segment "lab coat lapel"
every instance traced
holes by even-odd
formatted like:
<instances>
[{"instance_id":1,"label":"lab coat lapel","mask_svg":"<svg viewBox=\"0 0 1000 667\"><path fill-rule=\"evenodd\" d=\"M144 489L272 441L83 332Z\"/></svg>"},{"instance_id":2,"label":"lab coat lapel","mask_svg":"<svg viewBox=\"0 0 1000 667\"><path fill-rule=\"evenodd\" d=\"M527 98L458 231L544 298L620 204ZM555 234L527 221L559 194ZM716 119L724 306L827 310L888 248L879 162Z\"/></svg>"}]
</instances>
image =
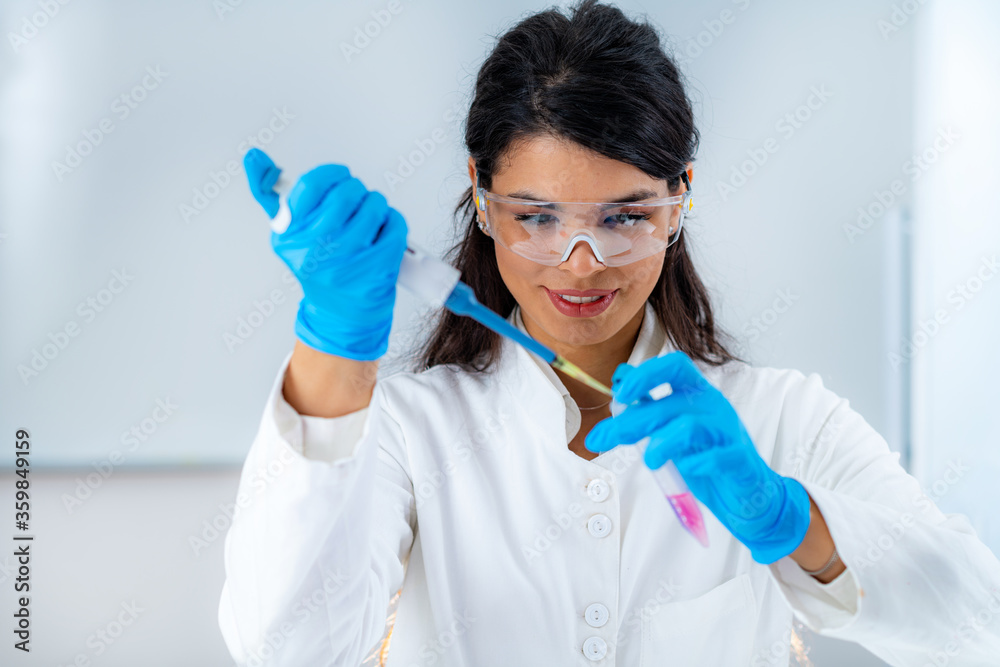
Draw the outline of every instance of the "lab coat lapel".
<instances>
[{"instance_id":1,"label":"lab coat lapel","mask_svg":"<svg viewBox=\"0 0 1000 667\"><path fill-rule=\"evenodd\" d=\"M566 407L560 391L547 377L532 358L530 353L518 344L505 337L502 341L501 353L497 382L501 390L509 391L509 400L520 405L531 423L530 428L538 429L544 437L544 441L562 449L566 449L565 434Z\"/></svg>"},{"instance_id":2,"label":"lab coat lapel","mask_svg":"<svg viewBox=\"0 0 1000 667\"><path fill-rule=\"evenodd\" d=\"M565 430L567 405L563 395L565 389L558 377L553 378L540 367L546 362L539 360L520 345L503 336L497 378L498 386L508 389L511 400L521 405L535 427L545 434L545 441L552 444L562 454L568 454L575 461L601 464L606 453L589 462L569 451ZM637 365L654 356L661 356L675 350L658 319L652 305L646 301L644 317L635 345L628 361L632 365ZM512 324L516 315L513 311L507 318Z\"/></svg>"}]
</instances>

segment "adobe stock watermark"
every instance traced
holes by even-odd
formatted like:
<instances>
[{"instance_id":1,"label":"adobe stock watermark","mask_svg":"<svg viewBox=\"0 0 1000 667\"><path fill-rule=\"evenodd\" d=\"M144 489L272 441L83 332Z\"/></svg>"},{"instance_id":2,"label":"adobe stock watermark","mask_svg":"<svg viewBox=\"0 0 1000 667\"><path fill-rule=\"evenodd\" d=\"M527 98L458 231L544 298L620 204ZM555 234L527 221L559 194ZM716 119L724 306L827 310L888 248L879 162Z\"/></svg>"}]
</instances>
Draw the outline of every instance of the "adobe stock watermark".
<instances>
[{"instance_id":1,"label":"adobe stock watermark","mask_svg":"<svg viewBox=\"0 0 1000 667\"><path fill-rule=\"evenodd\" d=\"M953 639L947 643L939 650L927 653L927 667L946 667L951 663L951 659L960 655L971 639L995 622L1000 614L1000 589L995 586L991 586L988 591L989 598L984 605L973 614L968 616L961 621L950 635ZM984 664L977 660L975 664Z\"/></svg>"},{"instance_id":2,"label":"adobe stock watermark","mask_svg":"<svg viewBox=\"0 0 1000 667\"><path fill-rule=\"evenodd\" d=\"M90 464L96 470L83 478L77 477L73 493L63 493L60 498L68 514L71 514L93 495L113 473L116 467L124 463L130 453L134 452L153 435L159 430L160 426L168 420L179 406L167 397L154 400L156 405L148 416L121 433L120 440L125 450L114 449L106 458Z\"/></svg>"},{"instance_id":3,"label":"adobe stock watermark","mask_svg":"<svg viewBox=\"0 0 1000 667\"><path fill-rule=\"evenodd\" d=\"M618 630L614 637L607 640L607 649L612 650L617 650L642 636L642 623L650 620L677 598L683 587L676 582L673 577L658 579L653 593L641 603L630 607L621 617ZM586 620L587 611L580 615L580 621Z\"/></svg>"},{"instance_id":4,"label":"adobe stock watermark","mask_svg":"<svg viewBox=\"0 0 1000 667\"><path fill-rule=\"evenodd\" d=\"M15 565L10 556L6 555L0 563L0 585L4 584L12 575L16 570Z\"/></svg>"},{"instance_id":5,"label":"adobe stock watermark","mask_svg":"<svg viewBox=\"0 0 1000 667\"><path fill-rule=\"evenodd\" d=\"M81 325L74 319L70 319L55 331L47 334L48 342L42 344L40 352L37 347L31 349L31 359L26 363L18 364L17 370L23 384L27 386L30 380L39 376L68 346L71 340L81 333ZM82 319L84 325L93 322L99 314L105 311L134 279L125 267L120 270L112 270L112 277L107 286L88 296L77 305L76 312Z\"/></svg>"},{"instance_id":6,"label":"adobe stock watermark","mask_svg":"<svg viewBox=\"0 0 1000 667\"><path fill-rule=\"evenodd\" d=\"M852 244L872 227L908 189L907 183L897 178L892 181L887 190L874 190L873 195L874 201L863 207L857 209L858 216L855 223L844 224L843 229L848 240ZM951 126L939 129L933 142L919 154L914 154L902 163L901 170L912 185L961 137Z\"/></svg>"},{"instance_id":7,"label":"adobe stock watermark","mask_svg":"<svg viewBox=\"0 0 1000 667\"><path fill-rule=\"evenodd\" d=\"M58 182L62 182L66 175L78 168L89 155L117 128L111 116L106 116L96 123L96 127L86 128L81 132L83 138L74 144L67 144L63 161L52 160L52 168ZM135 86L113 99L110 105L110 111L121 122L129 118L142 102L148 98L150 92L159 88L162 82L169 74L156 65L144 68L146 73Z\"/></svg>"},{"instance_id":8,"label":"adobe stock watermark","mask_svg":"<svg viewBox=\"0 0 1000 667\"><path fill-rule=\"evenodd\" d=\"M38 11L22 17L19 23L17 32L8 31L8 40L15 55L34 38L38 35L40 30L47 26L52 19L59 13L62 7L68 5L72 0L37 0Z\"/></svg>"},{"instance_id":9,"label":"adobe stock watermark","mask_svg":"<svg viewBox=\"0 0 1000 667\"><path fill-rule=\"evenodd\" d=\"M932 318L921 321L909 338L902 339L898 350L887 353L887 361L892 369L896 370L905 362L911 361L940 331L944 325L950 321L951 314L946 308L938 308L934 313ZM984 288L985 284L994 278L1000 270L1000 262L995 254L990 257L983 256L976 272L964 281L956 284L946 295L946 300L954 306L952 312L959 312Z\"/></svg>"},{"instance_id":10,"label":"adobe stock watermark","mask_svg":"<svg viewBox=\"0 0 1000 667\"><path fill-rule=\"evenodd\" d=\"M411 663L408 667L417 667L417 665L433 665L443 658L451 647L458 643L458 639L478 620L466 610L460 615L454 612L451 614L452 621L446 628L440 631L433 637L423 642L417 652L420 657L420 663Z\"/></svg>"},{"instance_id":11,"label":"adobe stock watermark","mask_svg":"<svg viewBox=\"0 0 1000 667\"><path fill-rule=\"evenodd\" d=\"M641 604L630 609L622 618L616 638L610 643L611 647L617 649L629 642L629 637L641 637L641 626L643 621L647 621L661 611L665 605L676 599L682 587L671 577L667 579L662 578L657 581L658 586L654 593Z\"/></svg>"},{"instance_id":12,"label":"adobe stock watermark","mask_svg":"<svg viewBox=\"0 0 1000 667\"><path fill-rule=\"evenodd\" d=\"M889 37L905 26L921 6L925 4L926 0L904 0L899 3L894 3L888 19L881 18L876 22L876 26L884 40L888 41Z\"/></svg>"},{"instance_id":13,"label":"adobe stock watermark","mask_svg":"<svg viewBox=\"0 0 1000 667\"><path fill-rule=\"evenodd\" d=\"M252 310L244 317L238 317L233 332L227 331L222 334L223 343L231 354L247 341L276 313L277 309L289 299L295 303L302 299L303 293L298 277L287 268L281 277L284 287L272 289L266 297L254 300ZM321 263L339 255L342 251L338 246L339 234L329 234L316 239L299 270L304 279L322 267ZM412 312L410 322L420 314ZM391 353L391 345L386 355Z\"/></svg>"},{"instance_id":14,"label":"adobe stock watermark","mask_svg":"<svg viewBox=\"0 0 1000 667\"><path fill-rule=\"evenodd\" d=\"M782 314L787 313L791 307L800 297L792 292L791 288L776 291L776 295L770 307L766 308L757 316L752 317L744 327L743 332L751 342L756 340L776 323Z\"/></svg>"},{"instance_id":15,"label":"adobe stock watermark","mask_svg":"<svg viewBox=\"0 0 1000 667\"><path fill-rule=\"evenodd\" d=\"M133 625L138 618L145 610L133 600L129 602L121 602L119 606L121 610L108 622L89 635L85 642L87 648L91 649L91 653L81 652L76 655L71 663L69 663L64 667L91 667L91 657L99 657L122 636L127 628Z\"/></svg>"},{"instance_id":16,"label":"adobe stock watermark","mask_svg":"<svg viewBox=\"0 0 1000 667\"><path fill-rule=\"evenodd\" d=\"M484 424L472 431L470 441L458 441L453 448L454 455L449 457L439 469L428 474L414 488L415 505L418 510L445 484L448 478L455 474L462 464L476 456L477 452L481 450L494 451L506 445L506 440L495 438L496 434L504 429L504 425L509 421L510 415L502 406L497 409L496 414L487 417Z\"/></svg>"},{"instance_id":17,"label":"adobe stock watermark","mask_svg":"<svg viewBox=\"0 0 1000 667\"><path fill-rule=\"evenodd\" d=\"M212 7L220 21L224 20L227 14L231 13L243 4L244 0L213 0Z\"/></svg>"},{"instance_id":18,"label":"adobe stock watermark","mask_svg":"<svg viewBox=\"0 0 1000 667\"><path fill-rule=\"evenodd\" d=\"M528 564L532 564L540 558L542 553L546 551L566 532L575 524L574 519L579 519L583 517L585 511L581 503L573 502L568 506L567 510L550 514L552 521L543 528L535 531L534 539L530 545L521 545L522 555Z\"/></svg>"},{"instance_id":19,"label":"adobe stock watermark","mask_svg":"<svg viewBox=\"0 0 1000 667\"><path fill-rule=\"evenodd\" d=\"M884 530L877 537L867 539L868 549L850 565L859 573L874 566L891 549L902 539L907 530L916 524L917 518L911 512L903 512L891 523L883 526ZM949 492L951 488L960 482L964 475L970 468L958 460L948 461L948 467L941 477L933 482L928 489L929 493L923 491L918 495L911 499L911 503L922 512L930 512L936 503Z\"/></svg>"},{"instance_id":20,"label":"adobe stock watermark","mask_svg":"<svg viewBox=\"0 0 1000 667\"><path fill-rule=\"evenodd\" d=\"M842 404L838 404L821 427L816 437L806 446L797 447L786 456L785 464L790 468L789 476L798 478L807 474L808 463L812 460L813 455L835 441L842 433L848 422L847 415L849 414L842 409Z\"/></svg>"},{"instance_id":21,"label":"adobe stock watermark","mask_svg":"<svg viewBox=\"0 0 1000 667\"><path fill-rule=\"evenodd\" d=\"M717 17L702 21L703 29L693 37L687 40L680 48L674 52L674 56L682 66L686 66L702 55L708 48L712 46L725 30L727 26L732 25L738 19L738 13L728 8L720 11ZM750 0L732 0L732 4L741 12L747 9L751 4Z\"/></svg>"},{"instance_id":22,"label":"adobe stock watermark","mask_svg":"<svg viewBox=\"0 0 1000 667\"><path fill-rule=\"evenodd\" d=\"M435 152L439 144L443 143L447 139L446 129L462 120L462 104L456 103L447 109L442 116L444 127L436 127L425 137L414 140L415 149L404 155L399 155L396 170L392 171L386 170L382 176L389 192L392 192L409 177L413 175L418 167L425 163L428 158Z\"/></svg>"},{"instance_id":23,"label":"adobe stock watermark","mask_svg":"<svg viewBox=\"0 0 1000 667\"><path fill-rule=\"evenodd\" d=\"M249 649L245 667L262 667L270 662L289 638L314 614L321 611L325 613L329 598L339 592L348 578L338 566L336 572L323 576L322 585L315 587L311 593L302 596L292 608L291 613L296 622L284 621L274 630L265 634L255 647Z\"/></svg>"},{"instance_id":24,"label":"adobe stock watermark","mask_svg":"<svg viewBox=\"0 0 1000 667\"><path fill-rule=\"evenodd\" d=\"M767 163L771 155L776 154L781 148L781 142L773 136L765 139L759 147L746 150L748 158L732 168L728 181L717 181L717 191L723 202L745 185L752 176ZM826 88L825 84L810 86L810 92L804 103L779 118L774 125L775 129L786 142L799 130L822 108L834 94Z\"/></svg>"},{"instance_id":25,"label":"adobe stock watermark","mask_svg":"<svg viewBox=\"0 0 1000 667\"><path fill-rule=\"evenodd\" d=\"M281 454L267 463L267 465L254 471L247 481L251 495L243 491L239 492L234 503L222 503L218 505L219 511L210 518L203 521L199 533L193 533L188 536L188 543L195 558L199 557L203 551L226 533L241 511L249 506L253 496L258 496L266 490L267 486L277 479L296 458L295 454L288 448L281 448Z\"/></svg>"},{"instance_id":26,"label":"adobe stock watermark","mask_svg":"<svg viewBox=\"0 0 1000 667\"><path fill-rule=\"evenodd\" d=\"M280 110L275 107L272 110L272 115L268 122L255 133L248 136L238 144L235 150L237 157L229 160L217 171L210 171L206 180L202 185L193 188L191 200L178 204L178 211L182 220L189 224L193 218L199 215L230 186L234 178L243 176L243 155L252 147L262 149L274 141L277 136L286 129L295 116L284 107Z\"/></svg>"},{"instance_id":27,"label":"adobe stock watermark","mask_svg":"<svg viewBox=\"0 0 1000 667\"><path fill-rule=\"evenodd\" d=\"M581 526L585 510L584 505L579 502L573 501L564 510L550 514L551 521L546 525L534 531L533 538L530 543L521 545L521 552L527 564L533 564L563 536L572 529L574 525ZM621 475L641 458L635 443L618 445L605 453L611 460L609 469L616 475ZM644 462L640 464L648 471Z\"/></svg>"},{"instance_id":28,"label":"adobe stock watermark","mask_svg":"<svg viewBox=\"0 0 1000 667\"><path fill-rule=\"evenodd\" d=\"M352 386L359 391L370 389L372 384L378 379L379 369L397 363L405 356L413 355L413 344L421 339L421 332L410 329L416 324L426 324L430 318L445 312L437 308L432 308L427 302L420 302L415 310L411 311L405 323L398 319L394 319L392 325L386 353L381 358L377 368L372 364L363 365L361 370L352 373L349 379ZM397 286L397 302L407 291Z\"/></svg>"},{"instance_id":29,"label":"adobe stock watermark","mask_svg":"<svg viewBox=\"0 0 1000 667\"><path fill-rule=\"evenodd\" d=\"M371 19L360 26L355 26L352 41L341 41L339 45L340 51L348 64L372 44L392 22L394 18L404 11L405 7L400 0L389 0L385 7L370 12Z\"/></svg>"},{"instance_id":30,"label":"adobe stock watermark","mask_svg":"<svg viewBox=\"0 0 1000 667\"><path fill-rule=\"evenodd\" d=\"M611 458L610 470L616 475L622 475L634 464L642 459L634 442L630 444L620 444L611 450L605 455ZM644 462L640 464L649 471Z\"/></svg>"},{"instance_id":31,"label":"adobe stock watermark","mask_svg":"<svg viewBox=\"0 0 1000 667\"><path fill-rule=\"evenodd\" d=\"M285 287L272 289L265 298L253 300L253 307L245 317L238 317L235 329L231 332L227 331L222 334L223 341L230 354L234 352L247 341L277 312L278 307L284 304L288 300L294 301L302 297L301 287L291 270L286 270L282 277Z\"/></svg>"},{"instance_id":32,"label":"adobe stock watermark","mask_svg":"<svg viewBox=\"0 0 1000 667\"><path fill-rule=\"evenodd\" d=\"M952 487L959 483L970 467L963 464L960 458L947 461L947 468L944 473L930 485L928 489L929 493L922 493L912 499L912 503L922 511L930 511L932 504L936 503L948 493Z\"/></svg>"},{"instance_id":33,"label":"adobe stock watermark","mask_svg":"<svg viewBox=\"0 0 1000 667\"><path fill-rule=\"evenodd\" d=\"M795 643L802 644L801 634L797 633L806 627L795 619L784 631L780 637L773 642L769 647L758 650L757 654L752 659L750 667L775 667L779 665L786 667L790 665L789 658L790 650ZM812 664L808 662L803 663L801 659L796 659L797 663L804 666Z\"/></svg>"}]
</instances>

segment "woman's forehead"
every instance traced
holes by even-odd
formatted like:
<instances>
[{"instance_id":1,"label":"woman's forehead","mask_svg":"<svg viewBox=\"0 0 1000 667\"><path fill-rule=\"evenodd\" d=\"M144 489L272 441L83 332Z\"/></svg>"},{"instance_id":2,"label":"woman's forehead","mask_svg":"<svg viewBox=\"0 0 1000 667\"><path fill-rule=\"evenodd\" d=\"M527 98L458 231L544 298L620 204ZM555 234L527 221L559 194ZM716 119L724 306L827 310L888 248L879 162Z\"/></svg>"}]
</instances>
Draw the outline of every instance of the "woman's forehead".
<instances>
[{"instance_id":1,"label":"woman's forehead","mask_svg":"<svg viewBox=\"0 0 1000 667\"><path fill-rule=\"evenodd\" d=\"M543 135L516 140L498 163L491 184L491 190L497 194L520 197L530 193L530 198L557 201L591 200L596 201L620 201L621 197L639 190L649 190L660 196L668 196L666 180L652 178L633 165L602 155L579 144L549 135Z\"/></svg>"}]
</instances>

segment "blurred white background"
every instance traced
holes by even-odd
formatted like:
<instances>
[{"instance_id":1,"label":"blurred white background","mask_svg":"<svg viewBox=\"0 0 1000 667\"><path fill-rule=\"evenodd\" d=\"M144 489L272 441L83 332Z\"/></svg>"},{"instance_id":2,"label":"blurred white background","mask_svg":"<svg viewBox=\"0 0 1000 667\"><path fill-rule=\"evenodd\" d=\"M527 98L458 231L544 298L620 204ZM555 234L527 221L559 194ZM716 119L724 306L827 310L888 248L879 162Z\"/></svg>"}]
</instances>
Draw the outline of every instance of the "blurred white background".
<instances>
[{"instance_id":1,"label":"blurred white background","mask_svg":"<svg viewBox=\"0 0 1000 667\"><path fill-rule=\"evenodd\" d=\"M30 429L32 442L33 638L30 657L0 646L2 664L70 665L82 655L94 665L230 665L215 619L222 582L222 541L239 474L280 361L292 347L299 290L269 246L267 221L247 189L240 161L252 135L290 176L324 162L342 162L405 215L415 242L441 253L452 237L451 210L468 182L462 131L474 77L496 36L546 3L399 2L402 9L354 54L344 49L387 3L236 0L152 2L5 0L0 9L5 42L0 51L0 430L9 443L18 428ZM634 18L643 13L666 33L688 79L703 139L693 171L697 214L685 227L724 328L740 340L739 353L753 363L816 372L876 428L946 512L965 512L990 548L1000 550L997 479L1000 471L997 333L1000 329L1000 228L990 195L997 190L1000 5L986 0L850 0L834 4L714 0L698 3L616 3ZM802 631L812 665L882 665L861 648ZM386 373L404 365L422 310L400 302ZM143 609L111 645L95 640L126 604ZM13 557L0 557L0 616L11 619ZM12 523L14 488L10 456L0 477L0 503Z\"/></svg>"}]
</instances>

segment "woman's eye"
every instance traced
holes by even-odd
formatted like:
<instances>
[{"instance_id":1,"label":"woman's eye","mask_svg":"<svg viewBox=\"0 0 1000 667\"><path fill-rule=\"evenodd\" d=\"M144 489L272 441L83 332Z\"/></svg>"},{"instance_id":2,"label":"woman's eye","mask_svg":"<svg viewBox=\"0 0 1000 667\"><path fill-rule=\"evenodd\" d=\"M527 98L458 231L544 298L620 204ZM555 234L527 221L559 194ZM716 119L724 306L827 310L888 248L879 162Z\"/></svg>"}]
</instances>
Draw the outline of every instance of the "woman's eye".
<instances>
[{"instance_id":1,"label":"woman's eye","mask_svg":"<svg viewBox=\"0 0 1000 667\"><path fill-rule=\"evenodd\" d=\"M609 217L608 219L613 223L613 226L630 226L642 220L646 220L652 217L648 214L628 213L621 213Z\"/></svg>"},{"instance_id":2,"label":"woman's eye","mask_svg":"<svg viewBox=\"0 0 1000 667\"><path fill-rule=\"evenodd\" d=\"M555 219L553 216L545 214L517 214L513 217L519 222L539 225L548 223Z\"/></svg>"},{"instance_id":3,"label":"woman's eye","mask_svg":"<svg viewBox=\"0 0 1000 667\"><path fill-rule=\"evenodd\" d=\"M606 217L604 224L611 227L620 227L631 226L642 220L650 219L651 215L647 213L643 214L639 213L619 213ZM523 213L514 215L514 219L523 224L538 226L559 223L559 218L553 215L541 213Z\"/></svg>"}]
</instances>

